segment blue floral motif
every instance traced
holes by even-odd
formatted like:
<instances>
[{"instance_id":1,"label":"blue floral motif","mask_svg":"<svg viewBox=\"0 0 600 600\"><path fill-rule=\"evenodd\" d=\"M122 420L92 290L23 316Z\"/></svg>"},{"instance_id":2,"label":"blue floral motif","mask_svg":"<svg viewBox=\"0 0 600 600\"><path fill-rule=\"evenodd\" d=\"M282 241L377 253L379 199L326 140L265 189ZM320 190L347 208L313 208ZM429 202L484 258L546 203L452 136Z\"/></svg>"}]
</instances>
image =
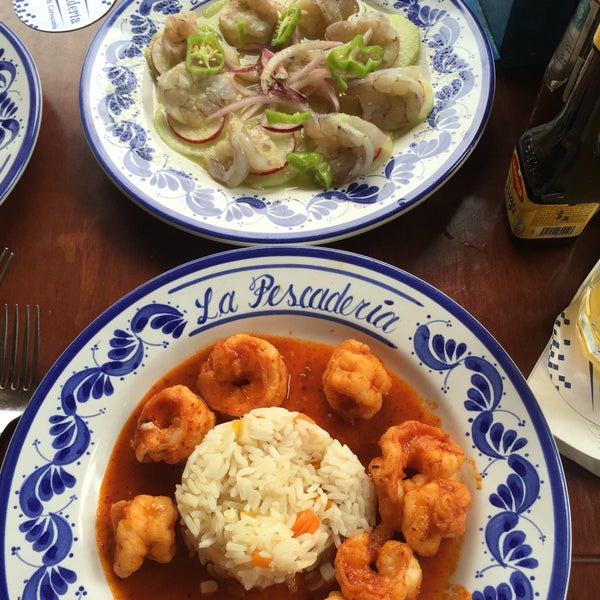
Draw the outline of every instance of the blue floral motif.
<instances>
[{"instance_id":1,"label":"blue floral motif","mask_svg":"<svg viewBox=\"0 0 600 600\"><path fill-rule=\"evenodd\" d=\"M510 585L505 583L499 584L497 588L490 586L486 586L482 592L477 591L472 594L472 600L518 600L532 598L534 595L530 581L519 571L515 571L509 576Z\"/></svg>"},{"instance_id":2,"label":"blue floral motif","mask_svg":"<svg viewBox=\"0 0 600 600\"><path fill-rule=\"evenodd\" d=\"M11 61L3 59L5 52L5 48L0 48L0 92L5 92L11 87L14 80L16 76L16 67Z\"/></svg>"},{"instance_id":3,"label":"blue floral motif","mask_svg":"<svg viewBox=\"0 0 600 600\"><path fill-rule=\"evenodd\" d=\"M16 117L18 106L12 99L9 94L16 75L16 67L11 61L2 59L5 52L4 48L0 48L0 149L6 148L18 135L21 128L19 121Z\"/></svg>"},{"instance_id":4,"label":"blue floral motif","mask_svg":"<svg viewBox=\"0 0 600 600\"><path fill-rule=\"evenodd\" d=\"M533 600L536 596L530 577L525 573L539 567L539 561L532 555L533 551L523 527L525 523L531 524L529 513L539 497L541 482L536 468L521 453L528 441L514 428L507 425L506 418L513 415L502 410L501 402L504 390L503 380L497 368L485 358L471 355L466 344L435 331L439 323L420 324L413 337L413 343L416 354L426 367L443 375L444 388L447 392L449 378L456 369L464 369L471 373L463 404L465 409L474 415L471 421L471 434L474 445L481 454L489 458L489 463L482 475L487 476L486 471L497 466L506 470L505 479L489 497L490 504L501 511L490 517L485 528L485 545L494 562L483 570L494 568L508 568L514 570L509 579L510 585L503 581L495 588L487 585L483 591L476 591L472 594L473 600L498 600L503 599ZM443 323L446 328L451 324Z\"/></svg>"},{"instance_id":5,"label":"blue floral motif","mask_svg":"<svg viewBox=\"0 0 600 600\"><path fill-rule=\"evenodd\" d=\"M192 188L186 195L186 203L194 213L205 216L216 216L221 214L221 209L217 206L214 192L213 190L200 187L196 188L192 180Z\"/></svg>"},{"instance_id":6,"label":"blue floral motif","mask_svg":"<svg viewBox=\"0 0 600 600\"><path fill-rule=\"evenodd\" d=\"M22 600L59 600L77 580L76 573L60 564L69 556L75 541L67 510L74 498L66 498L63 506L56 510L49 510L50 502L67 494L78 483L70 470L89 449L92 441L90 422L98 414L82 413L90 403L114 395L114 382L135 371L142 365L147 346L151 345L152 331L160 332L163 347L166 343L165 339L179 339L187 326L186 318L178 309L166 304L155 303L138 308L130 322L130 330L116 329L108 342L106 360L76 372L69 377L61 390L60 411L49 418L49 432L54 453L30 474L20 486L19 500L23 521L18 525L24 541L39 557L39 563L26 583L21 596ZM77 596L85 596L85 590L81 587L76 591ZM21 548L13 548L13 553L20 556Z\"/></svg>"},{"instance_id":7,"label":"blue floral motif","mask_svg":"<svg viewBox=\"0 0 600 600\"><path fill-rule=\"evenodd\" d=\"M327 218L330 214L334 213L341 202L345 200L344 194L334 190L320 193L313 196L309 201L307 205L307 209L310 215L315 219Z\"/></svg>"},{"instance_id":8,"label":"blue floral motif","mask_svg":"<svg viewBox=\"0 0 600 600\"><path fill-rule=\"evenodd\" d=\"M279 200L272 203L267 207L267 211L270 221L283 226L294 227L299 225L306 221L307 217L302 213L296 212L289 207L288 203Z\"/></svg>"},{"instance_id":9,"label":"blue floral motif","mask_svg":"<svg viewBox=\"0 0 600 600\"><path fill-rule=\"evenodd\" d=\"M423 43L434 53L431 64L438 77L446 80L434 93L434 107L427 121L427 141L417 141L406 150L398 153L383 167L381 173L367 178L368 182L353 182L345 189L316 193L301 203L279 198L276 202L245 196L230 196L230 201L220 201L215 194L208 194L203 184L177 169L170 169L165 163L157 167L153 164L158 154L149 142L145 131L132 132L137 113L136 94L141 82L132 69L139 71L140 62L145 64L144 52L153 36L166 18L185 9L195 9L205 4L207 0L142 0L136 10L120 23L125 39L114 43L106 50L106 94L98 111L118 146L129 146L122 163L128 170L141 177L159 192L166 189L180 194L184 205L195 215L206 219L221 218L227 223L242 225L246 222L266 219L278 226L291 228L300 226L309 221L327 220L344 211L346 205L376 205L385 203L390 197L397 196L397 205L402 205L411 200L404 198L404 188L428 175L427 163L446 152L457 142L451 135L462 123L455 105L473 89L475 80L472 67L455 49L460 37L460 24L445 10L431 7L421 0L397 0L393 5L422 30ZM173 180L179 179L195 183L191 188L175 185Z\"/></svg>"},{"instance_id":10,"label":"blue floral motif","mask_svg":"<svg viewBox=\"0 0 600 600\"><path fill-rule=\"evenodd\" d=\"M182 5L178 0L144 0L140 3L139 12L143 15L149 15L152 11L165 15L181 13Z\"/></svg>"},{"instance_id":11,"label":"blue floral motif","mask_svg":"<svg viewBox=\"0 0 600 600\"><path fill-rule=\"evenodd\" d=\"M444 18L448 13L444 10L434 9L428 6L421 7L420 4L421 4L420 0L398 0L392 5L396 8L401 8L405 10L408 18L417 25L422 28L426 28L434 26L439 21Z\"/></svg>"}]
</instances>

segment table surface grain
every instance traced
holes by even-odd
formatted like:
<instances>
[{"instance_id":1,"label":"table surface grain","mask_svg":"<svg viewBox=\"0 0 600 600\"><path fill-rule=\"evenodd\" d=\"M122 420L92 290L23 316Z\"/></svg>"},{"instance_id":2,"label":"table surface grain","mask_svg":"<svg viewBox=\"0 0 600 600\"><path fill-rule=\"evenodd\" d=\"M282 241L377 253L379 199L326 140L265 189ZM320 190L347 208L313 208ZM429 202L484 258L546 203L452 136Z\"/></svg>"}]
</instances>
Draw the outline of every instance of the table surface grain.
<instances>
[{"instance_id":1,"label":"table surface grain","mask_svg":"<svg viewBox=\"0 0 600 600\"><path fill-rule=\"evenodd\" d=\"M0 293L1 303L40 303L42 324L41 370L46 372L74 338L103 311L129 291L157 275L186 261L232 248L226 244L195 237L162 222L138 208L114 186L96 162L83 135L78 104L79 77L86 51L101 22L73 32L47 33L28 28L15 15L10 1L0 4L0 20L10 27L27 46L37 65L43 89L43 117L38 141L25 173L0 208L0 247L6 245L16 254ZM405 215L373 231L329 245L356 252L393 264L432 284L463 306L492 333L527 378L551 334L553 322L600 256L600 218L595 218L578 240L563 242L523 242L513 238L508 229L503 204L503 189L514 142L527 126L542 74L540 66L498 71L496 91L490 118L479 144L461 169L435 194ZM596 600L600 595L600 480L571 461L563 459L572 512L573 554L568 600Z\"/></svg>"}]
</instances>

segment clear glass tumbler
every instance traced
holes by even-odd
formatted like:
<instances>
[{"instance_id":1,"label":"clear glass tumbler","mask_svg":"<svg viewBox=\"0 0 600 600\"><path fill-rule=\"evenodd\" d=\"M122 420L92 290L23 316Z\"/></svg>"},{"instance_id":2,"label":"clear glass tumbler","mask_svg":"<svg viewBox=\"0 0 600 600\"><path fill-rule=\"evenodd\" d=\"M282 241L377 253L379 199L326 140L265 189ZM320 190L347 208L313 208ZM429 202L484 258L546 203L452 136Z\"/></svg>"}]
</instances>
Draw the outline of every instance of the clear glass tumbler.
<instances>
[{"instance_id":1,"label":"clear glass tumbler","mask_svg":"<svg viewBox=\"0 0 600 600\"><path fill-rule=\"evenodd\" d=\"M594 364L596 368L600 370L600 261L593 272L583 292L580 303L578 315L578 329L584 348L590 359Z\"/></svg>"}]
</instances>

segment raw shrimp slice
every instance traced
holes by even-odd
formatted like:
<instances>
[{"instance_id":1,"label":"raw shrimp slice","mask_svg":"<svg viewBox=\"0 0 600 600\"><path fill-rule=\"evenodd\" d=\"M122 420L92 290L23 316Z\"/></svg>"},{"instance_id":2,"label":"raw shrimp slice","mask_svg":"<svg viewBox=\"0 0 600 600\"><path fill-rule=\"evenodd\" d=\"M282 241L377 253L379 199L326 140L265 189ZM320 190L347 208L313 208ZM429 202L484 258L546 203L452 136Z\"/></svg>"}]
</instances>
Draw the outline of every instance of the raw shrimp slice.
<instances>
[{"instance_id":1,"label":"raw shrimp slice","mask_svg":"<svg viewBox=\"0 0 600 600\"><path fill-rule=\"evenodd\" d=\"M230 0L219 13L219 27L227 42L233 46L240 49L256 47L267 44L271 41L279 16L274 4L269 0Z\"/></svg>"},{"instance_id":2,"label":"raw shrimp slice","mask_svg":"<svg viewBox=\"0 0 600 600\"><path fill-rule=\"evenodd\" d=\"M323 154L330 165L334 184L339 184L350 180L369 171L383 149L391 147L391 138L376 126L356 116L344 114L335 114L331 113L314 117L304 122L303 127L305 141L309 149Z\"/></svg>"},{"instance_id":3,"label":"raw shrimp slice","mask_svg":"<svg viewBox=\"0 0 600 600\"><path fill-rule=\"evenodd\" d=\"M243 140L239 132L228 129L224 139L220 139L210 150L205 157L207 171L212 178L228 187L234 187L240 185L246 178L249 175L250 169L248 158L245 152Z\"/></svg>"},{"instance_id":4,"label":"raw shrimp slice","mask_svg":"<svg viewBox=\"0 0 600 600\"><path fill-rule=\"evenodd\" d=\"M184 63L180 63L157 78L156 84L157 98L164 107L168 114L181 123L194 127L200 127L205 124L205 120L218 110L226 105L239 99L241 95L238 89L234 84L234 75L226 71L207 75L189 73Z\"/></svg>"},{"instance_id":5,"label":"raw shrimp slice","mask_svg":"<svg viewBox=\"0 0 600 600\"><path fill-rule=\"evenodd\" d=\"M349 82L347 94L356 98L360 106L361 114L364 119L387 131L393 131L414 125L425 117L423 109L426 105L427 97L426 91L420 77L420 69L411 66L376 70L364 76Z\"/></svg>"},{"instance_id":6,"label":"raw shrimp slice","mask_svg":"<svg viewBox=\"0 0 600 600\"><path fill-rule=\"evenodd\" d=\"M150 54L152 65L157 75L159 75L173 67L185 59L188 36L199 32L196 17L192 11L183 11L175 15L170 15L166 18L164 27L162 33L153 38L150 49Z\"/></svg>"},{"instance_id":7,"label":"raw shrimp slice","mask_svg":"<svg viewBox=\"0 0 600 600\"><path fill-rule=\"evenodd\" d=\"M400 47L400 38L398 32L390 23L386 16L382 13L377 13L372 10L364 14L351 16L350 18L333 23L326 28L324 35L326 39L345 43L351 41L357 34L363 34L364 44L381 46L383 50L383 58L380 68L390 67L397 59Z\"/></svg>"},{"instance_id":8,"label":"raw shrimp slice","mask_svg":"<svg viewBox=\"0 0 600 600\"><path fill-rule=\"evenodd\" d=\"M311 39L323 39L326 28L333 23L346 19L357 11L357 3L353 0L296 0L295 5L301 9L301 16L299 24L299 29L303 37Z\"/></svg>"}]
</instances>

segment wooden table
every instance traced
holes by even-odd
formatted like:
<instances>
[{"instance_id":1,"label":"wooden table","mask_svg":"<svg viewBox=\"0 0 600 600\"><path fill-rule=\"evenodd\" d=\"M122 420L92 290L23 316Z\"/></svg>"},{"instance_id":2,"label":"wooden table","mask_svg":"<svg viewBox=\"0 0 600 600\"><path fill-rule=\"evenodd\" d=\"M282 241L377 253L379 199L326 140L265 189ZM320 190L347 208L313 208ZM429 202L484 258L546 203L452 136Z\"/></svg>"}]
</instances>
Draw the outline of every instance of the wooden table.
<instances>
[{"instance_id":1,"label":"wooden table","mask_svg":"<svg viewBox=\"0 0 600 600\"><path fill-rule=\"evenodd\" d=\"M100 23L70 33L46 33L30 29L16 18L10 1L0 3L0 18L25 42L39 69L43 90L43 117L39 138L26 172L0 208L0 245L9 246L16 256L0 293L0 302L41 304L42 329L41 368L45 373L69 343L98 315L127 292L160 273L192 259L225 250L231 246L188 235L143 212L114 187L95 160L84 138L78 108L79 79L84 55ZM436 194L404 216L369 233L331 244L337 248L359 252L402 268L439 288L473 314L505 348L523 374L527 377L550 336L555 317L568 304L576 289L600 256L600 218L596 218L577 241L557 243L522 243L512 237L506 224L503 203L503 188L514 142L526 127L541 76L540 67L498 72L494 105L489 122L478 147L458 173ZM600 595L600 480L569 460L563 460L570 495L573 529L573 563L568 600L596 600Z\"/></svg>"}]
</instances>

